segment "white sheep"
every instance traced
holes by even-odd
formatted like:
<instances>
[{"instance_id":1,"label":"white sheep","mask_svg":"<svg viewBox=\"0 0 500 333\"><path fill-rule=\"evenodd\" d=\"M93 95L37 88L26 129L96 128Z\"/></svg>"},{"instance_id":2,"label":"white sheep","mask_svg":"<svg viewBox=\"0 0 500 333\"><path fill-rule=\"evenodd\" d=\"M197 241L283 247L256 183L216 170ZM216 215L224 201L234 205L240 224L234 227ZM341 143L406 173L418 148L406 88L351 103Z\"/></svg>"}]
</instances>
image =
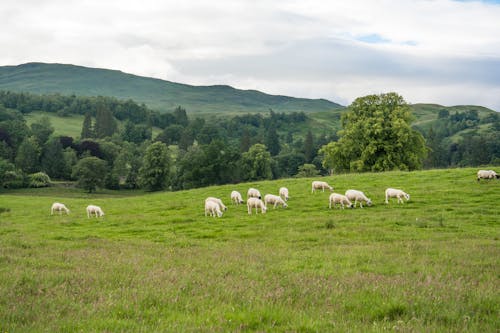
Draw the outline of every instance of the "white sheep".
<instances>
[{"instance_id":1,"label":"white sheep","mask_svg":"<svg viewBox=\"0 0 500 333\"><path fill-rule=\"evenodd\" d=\"M88 218L90 218L94 213L96 218L99 217L104 216L104 212L102 210L99 206L92 205L88 205L86 209Z\"/></svg>"},{"instance_id":2,"label":"white sheep","mask_svg":"<svg viewBox=\"0 0 500 333\"><path fill-rule=\"evenodd\" d=\"M267 209L264 203L261 199L252 197L247 200L247 204L248 214L252 215L252 209L255 208L256 210L256 214L258 214L259 207L261 209L261 213L263 214L266 213Z\"/></svg>"},{"instance_id":3,"label":"white sheep","mask_svg":"<svg viewBox=\"0 0 500 333\"><path fill-rule=\"evenodd\" d=\"M206 217L208 212L212 217L218 216L216 217L222 217L223 214L220 208L220 206L218 202L211 200L206 200L205 203L205 215Z\"/></svg>"},{"instance_id":4,"label":"white sheep","mask_svg":"<svg viewBox=\"0 0 500 333\"><path fill-rule=\"evenodd\" d=\"M399 189L389 188L387 188L385 192L385 202L386 204L390 203L388 201L389 198L394 198L394 197L398 199L398 205L401 201L401 203L404 203L403 198L407 199L406 200L406 201L410 200L410 195Z\"/></svg>"},{"instance_id":5,"label":"white sheep","mask_svg":"<svg viewBox=\"0 0 500 333\"><path fill-rule=\"evenodd\" d=\"M311 193L312 193L316 192L314 191L321 188L324 193L325 188L328 188L331 192L333 191L333 187L328 184L327 182L321 181L313 181L312 184L312 189Z\"/></svg>"},{"instance_id":6,"label":"white sheep","mask_svg":"<svg viewBox=\"0 0 500 333\"><path fill-rule=\"evenodd\" d=\"M287 205L283 199L279 196L270 194L266 194L264 197L264 201L267 208L267 204L272 204L274 205L273 208L276 208L277 205L281 205L284 209L285 207L286 209Z\"/></svg>"},{"instance_id":7,"label":"white sheep","mask_svg":"<svg viewBox=\"0 0 500 333\"><path fill-rule=\"evenodd\" d=\"M285 187L281 187L279 190L279 196L283 198L286 201L288 201L289 197L289 192L287 188Z\"/></svg>"},{"instance_id":8,"label":"white sheep","mask_svg":"<svg viewBox=\"0 0 500 333\"><path fill-rule=\"evenodd\" d=\"M500 175L495 172L496 171L490 170L479 170L477 173L477 181L480 181L480 179L492 179L496 178L496 179L500 178Z\"/></svg>"},{"instance_id":9,"label":"white sheep","mask_svg":"<svg viewBox=\"0 0 500 333\"><path fill-rule=\"evenodd\" d=\"M69 215L70 211L64 204L56 202L54 202L51 207L51 215L58 211L61 216L62 214L63 211L67 214Z\"/></svg>"},{"instance_id":10,"label":"white sheep","mask_svg":"<svg viewBox=\"0 0 500 333\"><path fill-rule=\"evenodd\" d=\"M260 190L258 190L254 188L249 188L247 192L247 198L255 198L262 199L261 195L259 191Z\"/></svg>"},{"instance_id":11,"label":"white sheep","mask_svg":"<svg viewBox=\"0 0 500 333\"><path fill-rule=\"evenodd\" d=\"M221 199L213 197L207 197L205 200L205 202L209 201L213 201L217 203L219 206L220 210L224 211L228 209L227 208L223 203Z\"/></svg>"},{"instance_id":12,"label":"white sheep","mask_svg":"<svg viewBox=\"0 0 500 333\"><path fill-rule=\"evenodd\" d=\"M354 207L355 209L356 205L358 201L360 205L360 208L363 208L362 202L366 202L367 205L370 206L372 205L372 202L363 192L350 189L352 190L346 190L345 195L350 201L354 201Z\"/></svg>"},{"instance_id":13,"label":"white sheep","mask_svg":"<svg viewBox=\"0 0 500 333\"><path fill-rule=\"evenodd\" d=\"M239 205L240 204L244 203L244 202L241 195L238 191L232 191L230 196L231 198L232 203Z\"/></svg>"},{"instance_id":14,"label":"white sheep","mask_svg":"<svg viewBox=\"0 0 500 333\"><path fill-rule=\"evenodd\" d=\"M339 204L340 205L343 210L346 204L349 207L347 208L351 208L354 206L353 205L349 199L344 195L336 193L332 193L329 198L329 208L332 209L332 203L334 208L335 208L335 204Z\"/></svg>"}]
</instances>

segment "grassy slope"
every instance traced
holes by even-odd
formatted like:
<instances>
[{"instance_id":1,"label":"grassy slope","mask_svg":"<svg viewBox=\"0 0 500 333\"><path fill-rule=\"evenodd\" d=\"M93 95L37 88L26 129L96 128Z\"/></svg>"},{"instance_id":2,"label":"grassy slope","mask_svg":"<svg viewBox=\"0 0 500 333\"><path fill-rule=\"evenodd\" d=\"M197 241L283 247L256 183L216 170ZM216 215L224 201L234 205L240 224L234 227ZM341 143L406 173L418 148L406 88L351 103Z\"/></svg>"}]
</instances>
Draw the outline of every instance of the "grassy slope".
<instances>
[{"instance_id":1,"label":"grassy slope","mask_svg":"<svg viewBox=\"0 0 500 333\"><path fill-rule=\"evenodd\" d=\"M499 212L496 203L500 201L500 181L476 183L474 169L449 169L406 173L400 172L333 176L326 178L340 193L351 187L361 189L375 202L373 207L351 210L328 210L328 193L310 194L310 179L292 179L206 188L172 193L145 194L125 192L87 195L70 189L22 190L2 193L0 206L11 210L0 215L0 330L8 332L45 331L376 331L389 330L416 331L499 331L500 297L498 290L500 269ZM220 220L203 215L203 197L220 196L227 204L230 191L236 189L244 193L248 187L255 186L265 193L275 193L282 184L289 187L291 195L288 209L271 210L265 215L248 215L243 206L231 206ZM388 185L403 188L411 194L411 200L403 205L383 205L383 190ZM55 200L65 202L72 211L70 216L48 216L49 206ZM101 205L107 215L101 220L85 218L84 207L90 203Z\"/></svg>"},{"instance_id":2,"label":"grassy slope","mask_svg":"<svg viewBox=\"0 0 500 333\"><path fill-rule=\"evenodd\" d=\"M24 91L41 94L48 93L74 94L84 96L112 96L122 99L132 99L140 103L144 103L150 107L162 111L171 111L180 104L189 112L198 113L229 112L233 113L250 112L268 112L271 107L275 112L310 111L321 111L330 110L340 106L335 103L321 99L315 100L265 94L261 92L252 90L241 90L226 86L193 86L128 74L118 71L90 68L70 65L54 64L31 63L17 66L6 66L0 67L0 90Z\"/></svg>"}]
</instances>

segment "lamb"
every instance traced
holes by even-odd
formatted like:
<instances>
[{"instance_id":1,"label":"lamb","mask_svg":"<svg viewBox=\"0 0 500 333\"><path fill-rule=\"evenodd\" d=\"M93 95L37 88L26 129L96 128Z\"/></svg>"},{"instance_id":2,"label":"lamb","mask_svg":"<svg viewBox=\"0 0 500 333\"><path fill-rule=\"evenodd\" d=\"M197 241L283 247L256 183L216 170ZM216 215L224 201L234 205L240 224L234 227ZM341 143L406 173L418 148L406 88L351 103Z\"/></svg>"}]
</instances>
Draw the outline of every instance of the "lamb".
<instances>
[{"instance_id":1,"label":"lamb","mask_svg":"<svg viewBox=\"0 0 500 333\"><path fill-rule=\"evenodd\" d=\"M90 218L94 213L96 218L99 217L104 216L104 212L102 210L99 206L92 205L88 205L86 209L88 218Z\"/></svg>"},{"instance_id":2,"label":"lamb","mask_svg":"<svg viewBox=\"0 0 500 333\"><path fill-rule=\"evenodd\" d=\"M332 203L335 209L335 204L340 204L341 208L344 209L345 205L349 206L347 207L352 209L353 205L349 199L344 195L336 193L332 193L329 198L329 208L332 209Z\"/></svg>"},{"instance_id":3,"label":"lamb","mask_svg":"<svg viewBox=\"0 0 500 333\"><path fill-rule=\"evenodd\" d=\"M249 188L247 192L247 198L255 198L262 199L261 195L259 191L260 190L258 190L254 188Z\"/></svg>"},{"instance_id":4,"label":"lamb","mask_svg":"<svg viewBox=\"0 0 500 333\"><path fill-rule=\"evenodd\" d=\"M259 207L261 210L261 212L262 214L266 213L267 209L264 203L261 199L252 197L247 200L247 204L248 214L252 215L252 208L255 208L256 210L256 214L258 214Z\"/></svg>"},{"instance_id":5,"label":"lamb","mask_svg":"<svg viewBox=\"0 0 500 333\"><path fill-rule=\"evenodd\" d=\"M499 179L500 177L500 175L495 172L496 171L490 170L479 170L477 173L477 180L479 183L480 179L495 179L493 178Z\"/></svg>"},{"instance_id":6,"label":"lamb","mask_svg":"<svg viewBox=\"0 0 500 333\"><path fill-rule=\"evenodd\" d=\"M287 188L285 187L281 187L279 190L279 196L284 199L282 200L288 201L289 197L289 192Z\"/></svg>"},{"instance_id":7,"label":"lamb","mask_svg":"<svg viewBox=\"0 0 500 333\"><path fill-rule=\"evenodd\" d=\"M70 210L63 204L62 203L54 202L51 207L51 215L52 215L57 211L62 215L63 210L67 214L69 215Z\"/></svg>"},{"instance_id":8,"label":"lamb","mask_svg":"<svg viewBox=\"0 0 500 333\"><path fill-rule=\"evenodd\" d=\"M333 191L333 187L328 184L327 182L321 181L313 181L312 184L312 192L310 193L314 193L316 189L322 189L323 193L326 187L327 188L332 192Z\"/></svg>"},{"instance_id":9,"label":"lamb","mask_svg":"<svg viewBox=\"0 0 500 333\"><path fill-rule=\"evenodd\" d=\"M231 198L232 203L239 205L240 204L244 203L244 202L241 195L238 191L232 191L230 196Z\"/></svg>"},{"instance_id":10,"label":"lamb","mask_svg":"<svg viewBox=\"0 0 500 333\"><path fill-rule=\"evenodd\" d=\"M389 188L387 188L385 192L385 203L388 204L388 198L396 197L398 200L398 205L401 201L401 203L404 203L403 198L407 199L406 200L406 201L410 200L410 195L399 189Z\"/></svg>"},{"instance_id":11,"label":"lamb","mask_svg":"<svg viewBox=\"0 0 500 333\"><path fill-rule=\"evenodd\" d=\"M372 205L372 201L368 198L366 196L363 192L350 189L352 190L346 190L345 195L350 201L354 201L354 207L355 209L356 205L358 201L360 205L360 208L363 208L362 203L362 202L366 202L367 205L370 206Z\"/></svg>"},{"instance_id":12,"label":"lamb","mask_svg":"<svg viewBox=\"0 0 500 333\"><path fill-rule=\"evenodd\" d=\"M205 200L205 202L209 201L213 201L217 203L219 206L220 210L224 210L223 211L227 210L227 208L223 203L221 199L213 197L207 197Z\"/></svg>"},{"instance_id":13,"label":"lamb","mask_svg":"<svg viewBox=\"0 0 500 333\"><path fill-rule=\"evenodd\" d=\"M266 194L264 197L264 201L267 208L267 204L272 204L274 205L273 208L276 208L277 205L281 205L284 209L285 207L286 209L287 205L283 199L279 196L270 194Z\"/></svg>"},{"instance_id":14,"label":"lamb","mask_svg":"<svg viewBox=\"0 0 500 333\"><path fill-rule=\"evenodd\" d=\"M223 214L220 208L220 206L218 202L211 200L206 200L205 203L205 215L206 217L208 212L212 217L218 216L216 217L222 217Z\"/></svg>"}]
</instances>

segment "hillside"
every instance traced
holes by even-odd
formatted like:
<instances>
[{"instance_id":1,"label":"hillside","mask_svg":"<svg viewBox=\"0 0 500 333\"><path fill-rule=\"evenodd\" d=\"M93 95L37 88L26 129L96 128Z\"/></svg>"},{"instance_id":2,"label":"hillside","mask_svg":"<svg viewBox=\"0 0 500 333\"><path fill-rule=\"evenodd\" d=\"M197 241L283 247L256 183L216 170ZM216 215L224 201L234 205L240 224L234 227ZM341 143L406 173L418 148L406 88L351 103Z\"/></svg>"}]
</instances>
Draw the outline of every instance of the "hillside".
<instances>
[{"instance_id":1,"label":"hillside","mask_svg":"<svg viewBox=\"0 0 500 333\"><path fill-rule=\"evenodd\" d=\"M90 195L66 186L43 189L0 190L0 241L2 245L0 279L0 320L3 332L381 332L498 332L500 311L500 260L498 208L494 203L500 200L500 181L475 181L476 168L392 172L337 175L325 178L340 194L349 188L361 189L374 202L371 207L348 209L328 209L328 192L310 193L311 178L298 178L207 187L186 191L146 194L136 191L101 191ZM269 208L266 214L248 214L246 205L230 205L228 196L233 189L245 194L249 187L258 188L263 193L276 193L281 185L290 188L288 208ZM203 200L209 196L221 197L228 207L221 218L204 217ZM384 203L384 190L388 186L400 187L412 195L405 204ZM100 205L106 214L101 218L86 218L85 207L90 203ZM68 215L49 215L53 201L63 201L72 212Z\"/></svg>"},{"instance_id":2,"label":"hillside","mask_svg":"<svg viewBox=\"0 0 500 333\"><path fill-rule=\"evenodd\" d=\"M29 92L38 94L57 93L68 95L74 94L80 96L110 96L122 99L132 99L137 102L145 104L153 109L161 111L172 111L175 107L180 105L191 113L211 113L216 112L243 113L268 112L270 108L277 112L309 112L328 111L342 106L324 99L308 99L266 94L256 90L241 90L225 85L203 86L194 86L157 79L133 75L114 70L100 69L62 64L28 63L20 66L0 66L0 90L8 90L18 92Z\"/></svg>"}]
</instances>

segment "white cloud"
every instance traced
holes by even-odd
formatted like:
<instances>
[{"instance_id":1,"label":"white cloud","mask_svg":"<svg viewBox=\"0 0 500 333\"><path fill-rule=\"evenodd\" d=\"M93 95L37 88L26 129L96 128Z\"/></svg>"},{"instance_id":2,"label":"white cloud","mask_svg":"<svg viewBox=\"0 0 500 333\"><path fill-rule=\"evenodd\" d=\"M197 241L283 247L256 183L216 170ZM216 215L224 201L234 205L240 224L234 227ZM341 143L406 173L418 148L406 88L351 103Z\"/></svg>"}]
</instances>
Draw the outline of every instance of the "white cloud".
<instances>
[{"instance_id":1,"label":"white cloud","mask_svg":"<svg viewBox=\"0 0 500 333\"><path fill-rule=\"evenodd\" d=\"M316 0L303 1L295 0L221 0L214 2L199 0L174 1L146 0L141 1L3 0L0 12L0 41L3 51L0 55L0 65L9 65L32 61L57 62L116 69L132 73L192 84L228 84L241 88L302 97L325 98L349 104L354 98L375 92L398 91L410 102L424 101L446 104L480 104L500 110L500 5L476 1L424 0L338 1Z\"/></svg>"}]
</instances>

